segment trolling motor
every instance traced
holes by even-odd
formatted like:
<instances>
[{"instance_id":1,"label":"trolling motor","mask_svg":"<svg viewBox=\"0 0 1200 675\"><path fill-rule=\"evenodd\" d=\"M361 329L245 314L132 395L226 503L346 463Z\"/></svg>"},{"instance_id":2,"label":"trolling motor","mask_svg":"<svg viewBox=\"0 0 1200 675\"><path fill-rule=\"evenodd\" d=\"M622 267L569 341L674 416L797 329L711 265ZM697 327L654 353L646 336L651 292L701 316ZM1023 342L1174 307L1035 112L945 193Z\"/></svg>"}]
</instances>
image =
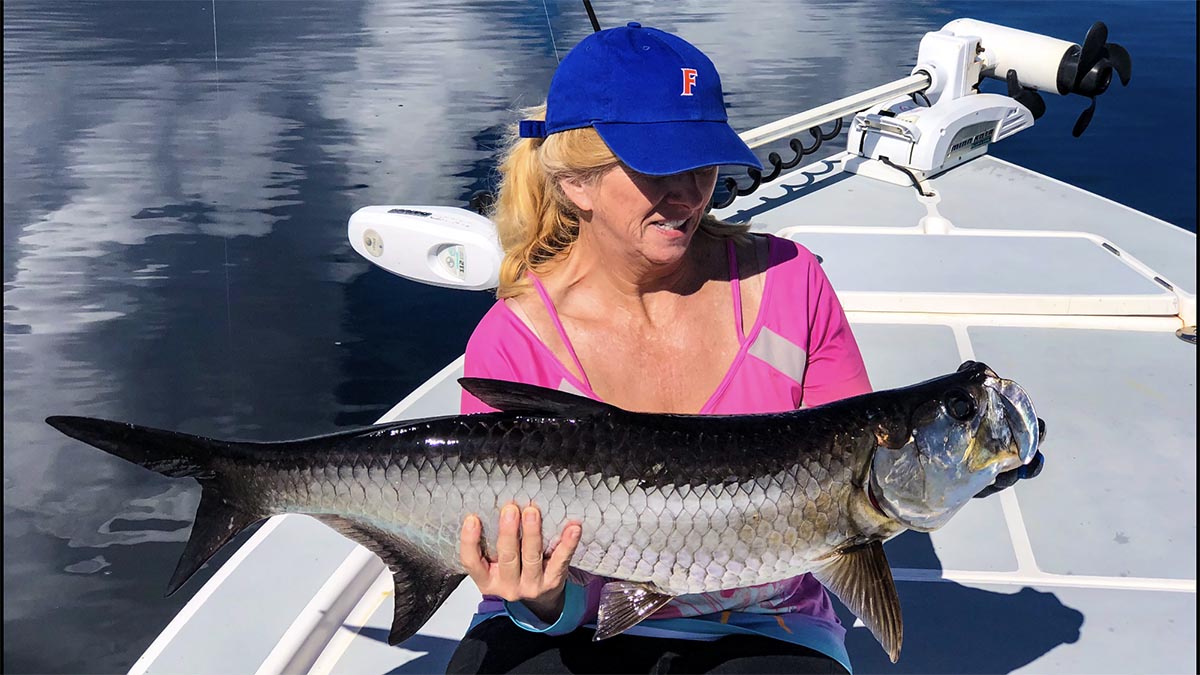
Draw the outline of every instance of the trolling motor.
<instances>
[{"instance_id":1,"label":"trolling motor","mask_svg":"<svg viewBox=\"0 0 1200 675\"><path fill-rule=\"evenodd\" d=\"M1031 126L1047 109L1039 91L1086 96L1092 102L1075 123L1072 136L1079 137L1094 118L1095 98L1107 91L1115 72L1124 86L1131 78L1131 56L1121 45L1107 42L1108 30L1102 22L1094 23L1082 45L972 19L957 19L922 37L913 73L927 76L930 84L922 92L895 98L854 116L848 135L848 151L875 162L848 162L847 170L898 184L917 183L986 152L989 145ZM1008 95L980 93L978 89L984 77L1006 82Z\"/></svg>"},{"instance_id":2,"label":"trolling motor","mask_svg":"<svg viewBox=\"0 0 1200 675\"><path fill-rule=\"evenodd\" d=\"M364 258L389 272L428 285L475 290L485 290L497 287L503 255L493 221L477 213L456 207L432 206L377 205L360 208L350 217L347 228L348 239L355 251Z\"/></svg>"}]
</instances>

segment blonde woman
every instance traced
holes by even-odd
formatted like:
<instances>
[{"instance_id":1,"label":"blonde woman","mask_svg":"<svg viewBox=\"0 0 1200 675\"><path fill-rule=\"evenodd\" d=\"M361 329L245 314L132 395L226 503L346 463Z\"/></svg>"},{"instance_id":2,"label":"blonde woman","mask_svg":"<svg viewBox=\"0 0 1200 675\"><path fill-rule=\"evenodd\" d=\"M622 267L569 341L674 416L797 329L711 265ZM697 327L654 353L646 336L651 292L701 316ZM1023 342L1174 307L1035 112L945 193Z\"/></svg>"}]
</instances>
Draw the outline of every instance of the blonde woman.
<instances>
[{"instance_id":1,"label":"blonde woman","mask_svg":"<svg viewBox=\"0 0 1200 675\"><path fill-rule=\"evenodd\" d=\"M531 112L508 147L493 215L505 252L497 303L481 321L466 349L465 375L524 382L574 392L635 411L714 414L772 412L816 405L871 390L862 359L840 304L813 254L789 241L748 234L744 226L723 223L706 214L720 165L762 166L728 124L718 74L709 59L686 41L662 31L633 24L589 35L564 58L552 81L546 105ZM822 586L809 575L752 588L679 597L625 633L601 642L591 641L602 578L568 578L567 567L581 536L580 524L569 524L546 559L539 510L511 505L501 513L492 561L483 553L479 518L469 517L462 528L461 560L485 598L448 668L458 672L848 672L843 629ZM491 410L464 392L463 413Z\"/></svg>"}]
</instances>

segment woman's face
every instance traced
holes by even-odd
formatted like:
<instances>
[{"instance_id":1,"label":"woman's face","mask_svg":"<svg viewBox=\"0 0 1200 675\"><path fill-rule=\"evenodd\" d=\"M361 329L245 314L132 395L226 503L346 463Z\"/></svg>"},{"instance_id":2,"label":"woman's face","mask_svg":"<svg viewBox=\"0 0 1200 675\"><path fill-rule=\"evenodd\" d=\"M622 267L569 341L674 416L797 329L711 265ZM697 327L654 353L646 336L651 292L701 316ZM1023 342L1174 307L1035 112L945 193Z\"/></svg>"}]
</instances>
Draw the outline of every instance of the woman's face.
<instances>
[{"instance_id":1,"label":"woman's face","mask_svg":"<svg viewBox=\"0 0 1200 675\"><path fill-rule=\"evenodd\" d=\"M647 176L619 164L593 182L563 181L563 189L580 210L591 213L581 225L580 237L599 238L597 243L617 246L654 264L669 264L682 259L712 196L717 176L717 167L709 167L667 176Z\"/></svg>"}]
</instances>

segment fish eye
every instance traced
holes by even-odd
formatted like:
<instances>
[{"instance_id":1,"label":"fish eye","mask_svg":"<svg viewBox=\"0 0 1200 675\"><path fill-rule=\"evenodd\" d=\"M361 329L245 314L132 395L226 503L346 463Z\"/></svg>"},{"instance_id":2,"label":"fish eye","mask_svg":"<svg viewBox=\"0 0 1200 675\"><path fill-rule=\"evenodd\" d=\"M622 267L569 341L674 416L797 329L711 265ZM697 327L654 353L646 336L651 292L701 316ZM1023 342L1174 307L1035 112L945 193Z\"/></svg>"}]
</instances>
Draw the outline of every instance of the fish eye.
<instances>
[{"instance_id":1,"label":"fish eye","mask_svg":"<svg viewBox=\"0 0 1200 675\"><path fill-rule=\"evenodd\" d=\"M945 396L943 401L945 409L950 416L959 421L965 421L973 417L977 411L977 407L974 400L969 393L964 390L959 388L955 388L950 390Z\"/></svg>"}]
</instances>

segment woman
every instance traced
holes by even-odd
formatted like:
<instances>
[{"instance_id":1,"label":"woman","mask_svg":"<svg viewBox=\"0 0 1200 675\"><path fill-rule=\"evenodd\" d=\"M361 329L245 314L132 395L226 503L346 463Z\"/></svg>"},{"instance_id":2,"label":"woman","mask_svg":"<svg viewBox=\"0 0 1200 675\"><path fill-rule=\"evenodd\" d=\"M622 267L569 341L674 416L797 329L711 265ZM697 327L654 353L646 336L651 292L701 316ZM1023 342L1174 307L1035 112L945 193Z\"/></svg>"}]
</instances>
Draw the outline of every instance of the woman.
<instances>
[{"instance_id":1,"label":"woman","mask_svg":"<svg viewBox=\"0 0 1200 675\"><path fill-rule=\"evenodd\" d=\"M531 112L506 152L494 215L505 252L497 303L478 325L466 351L465 374L562 388L636 411L718 414L772 412L816 405L871 390L862 359L836 295L812 253L786 240L748 235L746 226L725 224L706 214L720 164L762 166L728 124L717 70L699 50L676 36L633 24L589 35L563 59L551 83L546 105ZM474 516L463 522L461 560L486 599L449 666L450 672L546 671L629 672L848 672L843 630L823 587L809 575L749 589L679 597L626 633L602 642L590 641L602 579L567 580L567 566L582 533L579 524L568 524L552 554L545 560L539 510L509 505L502 513L496 541L497 562L481 555L481 522ZM463 413L490 410L464 392Z\"/></svg>"}]
</instances>

